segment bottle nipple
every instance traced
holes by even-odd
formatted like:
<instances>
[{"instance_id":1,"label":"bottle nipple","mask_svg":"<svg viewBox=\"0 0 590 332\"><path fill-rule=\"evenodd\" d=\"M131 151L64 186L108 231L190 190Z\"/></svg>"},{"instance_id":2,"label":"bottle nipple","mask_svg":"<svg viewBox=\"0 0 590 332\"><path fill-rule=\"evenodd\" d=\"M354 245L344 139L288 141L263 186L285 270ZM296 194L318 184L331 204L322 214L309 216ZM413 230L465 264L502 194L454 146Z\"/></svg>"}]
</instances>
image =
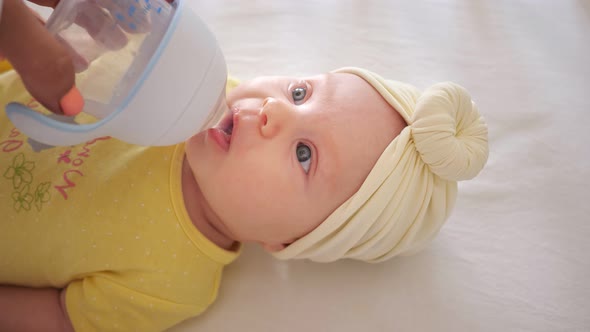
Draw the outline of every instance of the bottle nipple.
<instances>
[{"instance_id":1,"label":"bottle nipple","mask_svg":"<svg viewBox=\"0 0 590 332\"><path fill-rule=\"evenodd\" d=\"M225 88L221 94L214 106L209 113L201 129L202 130L210 128L218 124L223 117L230 112L225 96Z\"/></svg>"}]
</instances>

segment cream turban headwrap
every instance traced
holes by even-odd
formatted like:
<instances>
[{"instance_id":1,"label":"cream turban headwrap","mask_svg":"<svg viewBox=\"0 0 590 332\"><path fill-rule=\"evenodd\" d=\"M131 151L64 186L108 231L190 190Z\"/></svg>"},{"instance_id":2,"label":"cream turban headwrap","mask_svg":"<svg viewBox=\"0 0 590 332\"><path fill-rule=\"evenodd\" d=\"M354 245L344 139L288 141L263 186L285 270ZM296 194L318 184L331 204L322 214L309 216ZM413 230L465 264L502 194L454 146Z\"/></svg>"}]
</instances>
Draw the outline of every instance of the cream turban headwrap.
<instances>
[{"instance_id":1,"label":"cream turban headwrap","mask_svg":"<svg viewBox=\"0 0 590 332\"><path fill-rule=\"evenodd\" d=\"M488 155L487 127L466 90L454 83L439 83L420 93L416 88L403 83L387 80L374 73L358 68L341 68L337 72L357 74L374 87L393 108L399 112L408 125L401 132L386 148L358 191L338 208L314 230L282 250L274 253L278 259L306 258L320 262L334 261L343 258L349 258L372 262L380 262L401 254L407 254L417 251L433 239L449 216L457 197L457 181L474 178L485 165Z\"/></svg>"}]
</instances>

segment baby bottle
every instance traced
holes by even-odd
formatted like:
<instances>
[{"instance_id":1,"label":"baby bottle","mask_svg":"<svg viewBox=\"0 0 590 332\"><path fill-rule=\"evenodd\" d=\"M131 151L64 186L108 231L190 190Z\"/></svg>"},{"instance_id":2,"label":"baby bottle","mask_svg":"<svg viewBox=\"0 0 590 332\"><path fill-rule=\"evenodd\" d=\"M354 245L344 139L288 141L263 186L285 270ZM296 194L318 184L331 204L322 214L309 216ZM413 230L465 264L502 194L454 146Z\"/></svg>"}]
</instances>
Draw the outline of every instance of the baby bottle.
<instances>
[{"instance_id":1,"label":"baby bottle","mask_svg":"<svg viewBox=\"0 0 590 332\"><path fill-rule=\"evenodd\" d=\"M68 0L60 2L48 19L46 28L70 50L76 72L76 84L85 101L83 112L90 121L73 121L70 117L51 115L32 110L19 103L11 103L6 106L7 115L18 129L33 139L49 145L73 145L104 136L111 136L132 144L145 145L169 145L181 142L205 128L214 125L227 110L225 99L225 88L227 73L224 57L213 34L194 12L181 0L170 3L164 0Z\"/></svg>"}]
</instances>

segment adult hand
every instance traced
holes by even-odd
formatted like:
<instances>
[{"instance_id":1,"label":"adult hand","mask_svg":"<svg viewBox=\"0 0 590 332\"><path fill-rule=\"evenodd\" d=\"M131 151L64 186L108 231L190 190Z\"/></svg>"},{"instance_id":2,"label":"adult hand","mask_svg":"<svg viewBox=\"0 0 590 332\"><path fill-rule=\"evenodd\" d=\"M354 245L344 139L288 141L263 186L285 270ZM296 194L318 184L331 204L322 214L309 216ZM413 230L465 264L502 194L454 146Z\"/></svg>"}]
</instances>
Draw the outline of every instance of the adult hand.
<instances>
[{"instance_id":1,"label":"adult hand","mask_svg":"<svg viewBox=\"0 0 590 332\"><path fill-rule=\"evenodd\" d=\"M0 19L0 53L8 59L14 68L20 75L26 87L33 97L48 109L57 114L75 115L81 111L84 103L81 95L75 86L75 74L72 59L65 47L56 40L45 28L41 21L22 0L4 0L3 10ZM60 0L32 0L31 2L44 6L55 7Z\"/></svg>"},{"instance_id":2,"label":"adult hand","mask_svg":"<svg viewBox=\"0 0 590 332\"><path fill-rule=\"evenodd\" d=\"M79 55L65 43L61 43L46 30L43 23L22 0L4 0L3 9L0 13L0 58L3 53L21 77L28 91L46 108L57 114L74 115L82 110L84 103L82 96L75 86L75 72L84 71L94 58ZM116 50L125 46L128 41L127 34L144 33L151 29L150 11L141 10L141 6L152 6L148 1L136 8L135 2L127 2L104 0L96 0L92 2L83 2L79 9L80 13L76 18L75 23L83 28L103 47L110 50ZM39 5L54 8L61 0L29 0ZM117 17L126 12L133 20L127 21L125 17ZM173 4L174 0L165 0Z\"/></svg>"}]
</instances>

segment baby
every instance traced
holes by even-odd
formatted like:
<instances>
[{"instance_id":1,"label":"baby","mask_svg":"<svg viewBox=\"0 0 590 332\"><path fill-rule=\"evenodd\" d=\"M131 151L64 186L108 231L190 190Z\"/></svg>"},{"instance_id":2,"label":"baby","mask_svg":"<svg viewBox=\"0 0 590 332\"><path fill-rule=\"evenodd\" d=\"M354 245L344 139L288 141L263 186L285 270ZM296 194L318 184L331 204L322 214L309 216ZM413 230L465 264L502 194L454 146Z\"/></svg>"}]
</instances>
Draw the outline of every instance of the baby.
<instances>
[{"instance_id":1,"label":"baby","mask_svg":"<svg viewBox=\"0 0 590 332\"><path fill-rule=\"evenodd\" d=\"M223 267L236 258L243 242L257 242L279 259L305 258L326 263L347 257L375 263L420 249L434 237L451 212L457 193L457 181L476 177L488 158L487 127L465 89L450 83L438 84L421 93L410 85L387 80L374 73L358 68L343 68L324 75L303 78L263 77L237 85L229 84L228 105L232 111L215 127L199 133L181 145L168 147L138 147L105 137L77 146L50 147L28 139L9 123L2 112L0 123L0 172L0 212L0 289L0 331L37 325L45 330L108 331L161 331L202 312L215 300ZM14 99L39 108L21 89L7 89L16 76L8 74L0 82L0 105Z\"/></svg>"}]
</instances>

